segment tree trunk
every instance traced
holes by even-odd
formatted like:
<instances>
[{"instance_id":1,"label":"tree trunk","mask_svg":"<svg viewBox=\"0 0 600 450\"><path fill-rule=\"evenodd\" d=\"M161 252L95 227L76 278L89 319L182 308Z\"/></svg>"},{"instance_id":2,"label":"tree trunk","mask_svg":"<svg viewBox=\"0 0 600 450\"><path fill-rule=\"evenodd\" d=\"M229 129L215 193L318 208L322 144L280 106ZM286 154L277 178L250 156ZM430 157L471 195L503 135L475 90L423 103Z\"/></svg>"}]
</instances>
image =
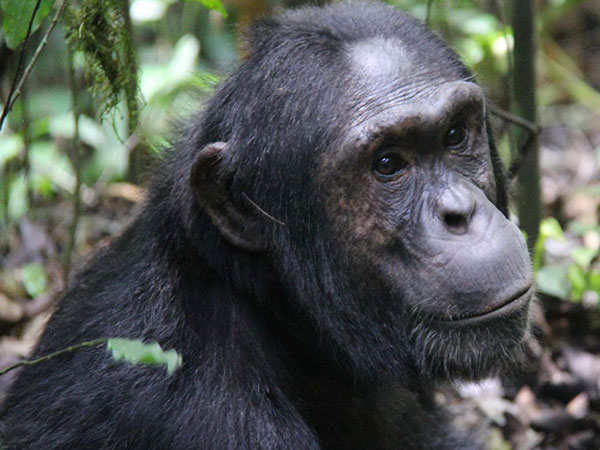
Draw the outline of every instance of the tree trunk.
<instances>
[{"instance_id":1,"label":"tree trunk","mask_svg":"<svg viewBox=\"0 0 600 450\"><path fill-rule=\"evenodd\" d=\"M531 122L536 124L535 71L534 14L532 0L511 0L512 12L512 24L514 36L513 112ZM531 143L526 152L516 183L518 215L521 228L527 233L529 249L532 248L537 238L542 208L541 201L539 171L539 144L536 137ZM515 145L514 152L518 152L527 140L529 136L529 131L514 127Z\"/></svg>"}]
</instances>

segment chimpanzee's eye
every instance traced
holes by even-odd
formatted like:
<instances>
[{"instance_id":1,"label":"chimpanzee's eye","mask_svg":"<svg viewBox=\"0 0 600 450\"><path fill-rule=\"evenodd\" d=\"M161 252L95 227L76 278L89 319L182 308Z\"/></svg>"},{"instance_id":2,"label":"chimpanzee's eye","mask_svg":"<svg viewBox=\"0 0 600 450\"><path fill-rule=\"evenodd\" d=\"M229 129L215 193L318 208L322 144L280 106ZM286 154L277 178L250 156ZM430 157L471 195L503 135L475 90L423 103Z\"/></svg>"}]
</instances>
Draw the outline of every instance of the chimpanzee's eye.
<instances>
[{"instance_id":1,"label":"chimpanzee's eye","mask_svg":"<svg viewBox=\"0 0 600 450\"><path fill-rule=\"evenodd\" d=\"M463 122L459 122L452 125L448 130L444 138L444 146L450 148L454 148L462 146L467 142L468 138L468 131L466 126Z\"/></svg>"},{"instance_id":2,"label":"chimpanzee's eye","mask_svg":"<svg viewBox=\"0 0 600 450\"><path fill-rule=\"evenodd\" d=\"M406 167L407 163L402 159L400 155L393 153L389 153L381 156L375 161L374 169L379 175L389 176L393 175Z\"/></svg>"}]
</instances>

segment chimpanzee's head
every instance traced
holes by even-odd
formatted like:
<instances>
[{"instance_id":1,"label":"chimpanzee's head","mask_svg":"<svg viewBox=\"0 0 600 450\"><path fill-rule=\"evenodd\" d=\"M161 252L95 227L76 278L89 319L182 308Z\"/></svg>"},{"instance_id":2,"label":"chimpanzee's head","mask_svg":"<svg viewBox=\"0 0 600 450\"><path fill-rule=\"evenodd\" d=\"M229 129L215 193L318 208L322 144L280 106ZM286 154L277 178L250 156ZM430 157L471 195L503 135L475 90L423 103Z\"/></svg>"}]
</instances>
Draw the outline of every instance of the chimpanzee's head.
<instances>
[{"instance_id":1,"label":"chimpanzee's head","mask_svg":"<svg viewBox=\"0 0 600 450\"><path fill-rule=\"evenodd\" d=\"M426 377L453 376L472 378L486 375L513 359L528 332L533 280L527 249L519 229L507 219L505 180L488 125L486 103L481 89L451 50L416 21L385 5L354 3L296 12L256 24L249 33L246 59L208 105L191 174L191 184L197 200L223 236L235 248L261 255L269 264L287 295L267 300L267 307L279 308L282 301L293 314L286 325L295 333L314 336L315 350L326 353L344 368L364 377L388 376L409 368Z\"/></svg>"}]
</instances>

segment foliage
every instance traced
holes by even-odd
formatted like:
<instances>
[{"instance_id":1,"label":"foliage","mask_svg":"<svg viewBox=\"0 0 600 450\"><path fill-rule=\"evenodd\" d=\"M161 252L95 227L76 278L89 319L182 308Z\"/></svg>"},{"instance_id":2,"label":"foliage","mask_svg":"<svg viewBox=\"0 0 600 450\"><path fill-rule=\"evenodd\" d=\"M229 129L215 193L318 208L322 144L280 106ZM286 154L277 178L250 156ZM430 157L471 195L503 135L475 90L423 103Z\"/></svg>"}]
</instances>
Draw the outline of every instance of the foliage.
<instances>
[{"instance_id":1,"label":"foliage","mask_svg":"<svg viewBox=\"0 0 600 450\"><path fill-rule=\"evenodd\" d=\"M37 2L33 0L26 1L22 0L0 0L0 10L3 14L3 30L6 43L9 48L14 49L22 42L26 35L30 20ZM41 0L40 5L33 22L32 32L38 29L42 22L51 10L55 0Z\"/></svg>"},{"instance_id":2,"label":"foliage","mask_svg":"<svg viewBox=\"0 0 600 450\"><path fill-rule=\"evenodd\" d=\"M163 350L158 343L145 344L138 340L115 338L110 338L107 342L107 349L116 361L126 361L132 364L163 365L167 367L168 374L172 375L176 369L182 365L182 357L173 349L166 351Z\"/></svg>"},{"instance_id":3,"label":"foliage","mask_svg":"<svg viewBox=\"0 0 600 450\"><path fill-rule=\"evenodd\" d=\"M135 365L139 364L165 366L170 377L182 364L182 356L173 349L166 351L162 350L159 344L155 342L149 344L145 344L141 341L137 339L111 338L99 338L94 340L84 341L42 356L32 359L25 359L4 368L0 369L0 377L20 367L35 365L64 354L79 351L86 348L96 347L101 344L106 344L106 349L115 361L125 361Z\"/></svg>"},{"instance_id":4,"label":"foliage","mask_svg":"<svg viewBox=\"0 0 600 450\"><path fill-rule=\"evenodd\" d=\"M15 104L0 135L0 225L12 223L35 207L49 204L74 195L76 175L81 177L84 193L127 177L131 149L127 140L132 136L156 154L168 143L168 130L172 128L171 118L197 110L197 98L190 93L210 91L220 79L220 72L230 65L236 50L234 24L252 18L234 2L229 2L227 12L220 0L71 0L62 19L66 40L59 36L49 46L38 65L48 69L32 72L27 96ZM447 39L477 76L495 102L507 107L506 89L513 41L512 31L498 6L505 2L479 2L471 0L385 0L418 17ZM582 231L574 224L566 224L564 232L556 220L542 223L540 238L533 255L540 291L561 298L579 301L591 292L599 292L598 250L582 244ZM550 0L540 4L538 18L541 82L538 92L541 106L573 99L600 111L600 94L587 83L570 56L554 42L550 32L554 24L580 4L583 0ZM3 39L10 48L17 49L24 39L37 0L0 0ZM80 102L73 106L66 75L67 48L65 42L73 49ZM38 269L27 269L20 274L31 296L39 295L42 284ZM57 9L62 0L42 0L32 24L35 32L53 8ZM556 261L544 250L547 244L567 241L571 246L568 258ZM77 139L81 142L82 159L79 170L74 167L71 151L76 134L73 117L74 108L78 111ZM11 82L17 59L12 59L4 76ZM283 0L261 0L256 3L271 6L283 5ZM508 156L508 138L501 136L501 151ZM87 93L88 89L96 95L93 99ZM208 14L207 8L221 14ZM87 75L84 87L81 73Z\"/></svg>"},{"instance_id":5,"label":"foliage","mask_svg":"<svg viewBox=\"0 0 600 450\"><path fill-rule=\"evenodd\" d=\"M29 263L21 267L21 275L25 289L30 296L34 298L43 293L46 288L47 282L47 278L42 265L38 263Z\"/></svg>"},{"instance_id":6,"label":"foliage","mask_svg":"<svg viewBox=\"0 0 600 450\"><path fill-rule=\"evenodd\" d=\"M538 292L565 300L580 302L587 295L599 306L598 298L600 297L600 265L598 260L600 249L596 246L581 245L577 240L575 244L569 244L561 227L557 220L549 217L542 222L538 239L532 257L534 268L536 273ZM545 249L547 244L552 241L568 246L568 257L544 264ZM574 237L586 233L591 233L600 236L600 226L584 226L573 222L571 226Z\"/></svg>"},{"instance_id":7,"label":"foliage","mask_svg":"<svg viewBox=\"0 0 600 450\"><path fill-rule=\"evenodd\" d=\"M140 66L133 69L125 62L132 57L124 37L131 37L132 30L127 28L120 0L83 0L70 2L62 21L68 41L74 50L77 74L84 73L91 92L95 94L93 100L84 90L80 94L78 132L84 154L80 171L84 186L121 180L127 175L129 151L123 140L137 128L138 139L152 148L164 147L172 111L190 110L191 92L210 91L220 78L205 67L199 67L200 45L197 37L184 33L166 48L153 45L141 46ZM42 89L37 88L38 79L43 80L46 74L37 72L33 69L33 87L24 103L18 100L0 133L0 223L8 224L18 219L34 205L50 201L74 193L75 171L66 144L75 138L72 103L69 88L64 82L44 84ZM0 0L0 9L4 27L8 26L12 17L20 17L21 30L26 30L35 1ZM65 80L64 67L67 59L64 46L54 44L40 59L40 65L51 68L50 77ZM132 25L153 34L159 25L149 22L136 22ZM200 0L188 0L191 10L201 17L203 6ZM52 4L44 0L36 15L36 23L49 13L44 8ZM211 2L210 7L223 14L221 2ZM169 5L177 2L169 0L155 0ZM11 27L12 34L25 32Z\"/></svg>"},{"instance_id":8,"label":"foliage","mask_svg":"<svg viewBox=\"0 0 600 450\"><path fill-rule=\"evenodd\" d=\"M512 47L512 30L505 22L505 18L496 16L484 10L472 0L438 0L431 2L429 17L429 26L442 34L452 45L463 60L477 75L479 82L487 86L493 86L506 74L508 69L507 58L508 52ZM427 2L419 0L387 0L392 4L410 12L423 21L427 18Z\"/></svg>"},{"instance_id":9,"label":"foliage","mask_svg":"<svg viewBox=\"0 0 600 450\"><path fill-rule=\"evenodd\" d=\"M72 47L83 54L85 59L84 68L93 91L99 98L101 115L113 110L119 105L121 98L124 98L127 106L130 128L135 129L138 122L139 108L137 70L131 36L131 30L128 26L128 2L121 0L82 0L78 8L68 8L64 18L67 29L67 40Z\"/></svg>"},{"instance_id":10,"label":"foliage","mask_svg":"<svg viewBox=\"0 0 600 450\"><path fill-rule=\"evenodd\" d=\"M194 1L198 1L202 4L207 8L213 10L215 10L222 14L225 18L226 17L228 16L227 12L223 6L220 0L196 0Z\"/></svg>"}]
</instances>

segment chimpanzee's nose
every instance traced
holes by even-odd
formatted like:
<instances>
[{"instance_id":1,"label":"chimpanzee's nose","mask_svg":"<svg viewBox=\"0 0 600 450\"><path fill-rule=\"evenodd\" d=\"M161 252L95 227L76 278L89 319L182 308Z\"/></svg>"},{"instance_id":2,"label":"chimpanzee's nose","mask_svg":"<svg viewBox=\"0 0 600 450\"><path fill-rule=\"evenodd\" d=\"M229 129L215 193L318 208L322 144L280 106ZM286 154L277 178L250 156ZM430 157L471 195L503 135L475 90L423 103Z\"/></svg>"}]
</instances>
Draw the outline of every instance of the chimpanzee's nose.
<instances>
[{"instance_id":1,"label":"chimpanzee's nose","mask_svg":"<svg viewBox=\"0 0 600 450\"><path fill-rule=\"evenodd\" d=\"M460 183L459 183L445 189L441 194L437 203L439 217L445 227L450 233L459 235L467 233L472 219L475 212L476 202L475 197L471 191Z\"/></svg>"}]
</instances>

